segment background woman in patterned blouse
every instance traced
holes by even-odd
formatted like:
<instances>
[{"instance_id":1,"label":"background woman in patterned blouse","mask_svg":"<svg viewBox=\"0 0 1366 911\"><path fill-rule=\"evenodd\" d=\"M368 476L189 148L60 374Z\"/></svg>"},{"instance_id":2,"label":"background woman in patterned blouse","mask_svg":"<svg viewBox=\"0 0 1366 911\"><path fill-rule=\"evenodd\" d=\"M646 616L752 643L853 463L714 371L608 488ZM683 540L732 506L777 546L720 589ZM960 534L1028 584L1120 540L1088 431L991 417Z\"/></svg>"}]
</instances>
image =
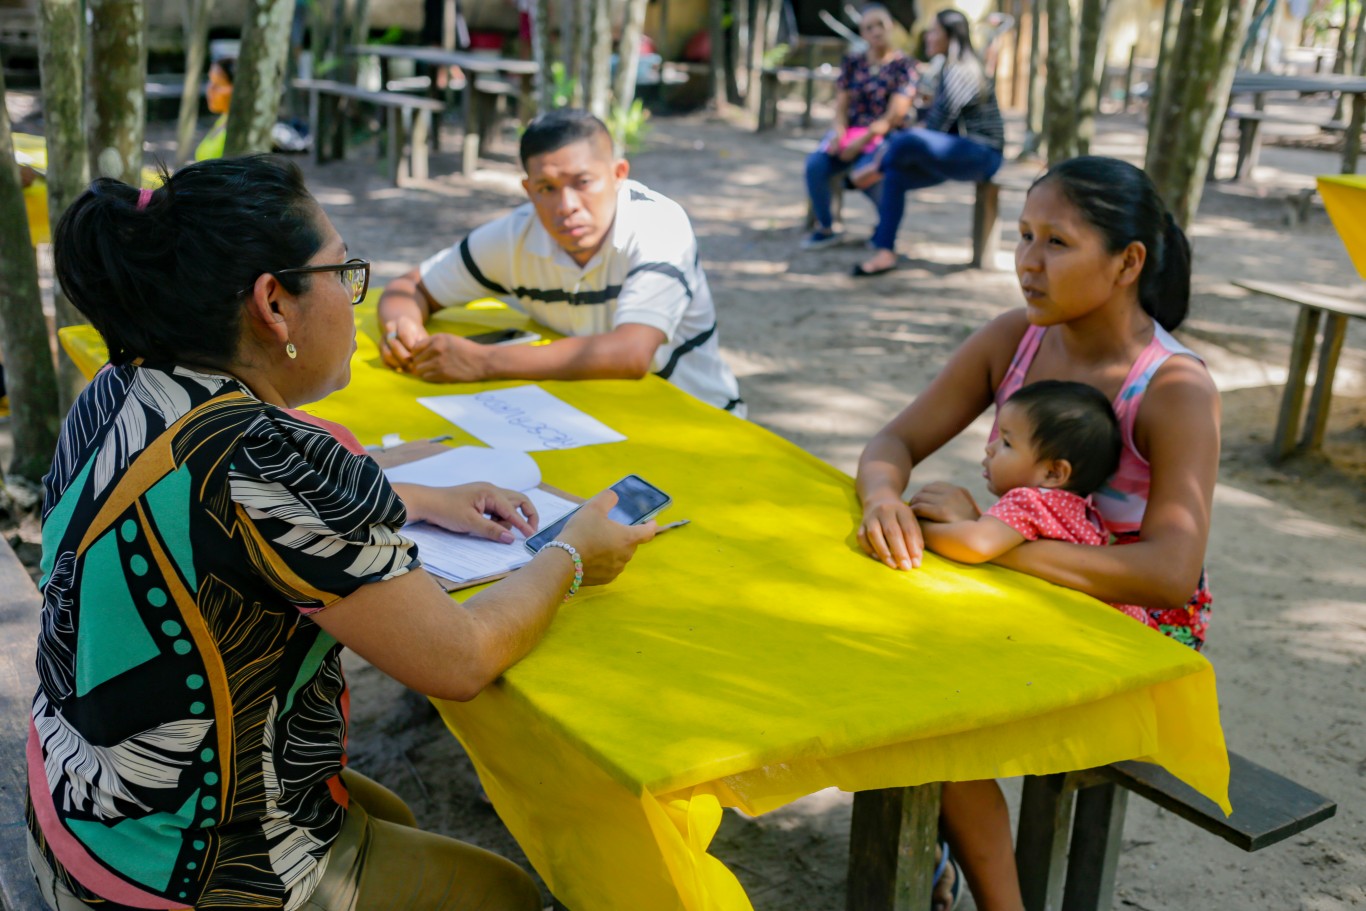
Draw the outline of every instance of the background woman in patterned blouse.
<instances>
[{"instance_id":1,"label":"background woman in patterned blouse","mask_svg":"<svg viewBox=\"0 0 1366 911\"><path fill-rule=\"evenodd\" d=\"M915 60L890 44L894 23L888 8L878 3L869 3L860 10L859 32L868 45L866 52L849 54L842 60L832 129L806 161L806 182L812 210L817 223L813 232L803 243L804 249L815 249L838 243L840 239L833 231L830 181L862 161L894 130L900 127L910 110L915 88ZM875 206L878 198L870 190Z\"/></svg>"},{"instance_id":2,"label":"background woman in patterned blouse","mask_svg":"<svg viewBox=\"0 0 1366 911\"><path fill-rule=\"evenodd\" d=\"M344 644L412 689L441 698L468 700L536 645L572 583L576 550L589 585L611 581L654 530L610 522L611 494L597 496L527 568L457 606L422 568L416 546L399 532L408 517L495 539L536 527L536 512L522 495L479 483L443 489L391 484L348 432L292 409L346 386L356 339L352 308L366 293L369 264L354 259L290 162L257 156L192 164L152 191L98 179L69 209L58 227L53 256L60 285L108 342L111 363L84 391L67 417L46 484L39 675L29 740L30 858L47 902L54 908L147 909L254 907L321 909L540 909L539 893L528 875L500 856L416 829L413 815L395 794L344 768L348 697L338 655Z\"/></svg>"}]
</instances>

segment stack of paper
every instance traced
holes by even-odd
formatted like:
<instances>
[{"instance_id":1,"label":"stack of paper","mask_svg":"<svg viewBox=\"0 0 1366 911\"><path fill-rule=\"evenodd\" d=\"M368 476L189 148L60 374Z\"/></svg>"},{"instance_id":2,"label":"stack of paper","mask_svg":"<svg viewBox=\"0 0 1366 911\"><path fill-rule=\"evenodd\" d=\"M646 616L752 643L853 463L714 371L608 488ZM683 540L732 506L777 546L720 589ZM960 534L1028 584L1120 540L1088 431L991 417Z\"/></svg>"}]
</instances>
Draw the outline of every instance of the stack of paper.
<instances>
[{"instance_id":1,"label":"stack of paper","mask_svg":"<svg viewBox=\"0 0 1366 911\"><path fill-rule=\"evenodd\" d=\"M391 483L407 483L442 487L482 481L524 493L537 508L540 528L547 526L571 511L576 503L540 487L541 473L534 460L524 452L474 447L458 447L445 453L384 470ZM419 521L405 526L403 533L417 543L421 560L429 572L455 583L466 584L505 574L529 562L532 556L524 545L525 537L513 528L514 543L506 544L453 532Z\"/></svg>"}]
</instances>

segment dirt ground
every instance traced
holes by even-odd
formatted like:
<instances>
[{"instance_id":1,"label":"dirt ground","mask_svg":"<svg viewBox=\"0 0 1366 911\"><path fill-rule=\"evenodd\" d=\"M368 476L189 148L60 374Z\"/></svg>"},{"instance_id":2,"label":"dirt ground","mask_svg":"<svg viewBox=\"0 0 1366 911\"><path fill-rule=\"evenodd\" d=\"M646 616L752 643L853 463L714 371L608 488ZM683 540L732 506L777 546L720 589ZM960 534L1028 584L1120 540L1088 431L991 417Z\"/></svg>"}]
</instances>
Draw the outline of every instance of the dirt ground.
<instances>
[{"instance_id":1,"label":"dirt ground","mask_svg":"<svg viewBox=\"0 0 1366 911\"><path fill-rule=\"evenodd\" d=\"M1366 331L1353 325L1343 353L1324 453L1273 465L1266 455L1285 372L1295 308L1248 295L1228 283L1234 277L1318 283L1338 293L1366 299L1366 285L1353 269L1320 204L1294 228L1285 225L1286 197L1338 168L1336 153L1316 148L1267 147L1253 185L1211 185L1192 233L1196 251L1195 301L1180 337L1207 358L1222 391L1224 448L1208 565L1215 596L1215 621L1207 653L1219 673L1222 715L1230 748L1337 800L1337 818L1256 855L1247 855L1139 799L1131 801L1118 880L1117 907L1145 910L1238 908L1343 909L1366 907L1366 533ZM801 162L819 138L818 129L799 130L789 115L783 129L762 136L715 117L656 118L642 150L633 156L632 175L681 202L693 218L718 306L723 349L741 381L752 419L848 472L867 438L929 382L954 346L988 318L1020 303L1010 262L1022 192L1002 192L1002 272L968 271L971 186L950 185L921 192L912 201L900 236L901 270L872 280L847 277L873 227L872 208L859 198L845 200L851 245L808 254L797 249L804 206ZM507 157L467 181L458 175L458 132L450 128L428 183L400 190L386 186L372 148L320 169L305 162L311 186L356 254L373 260L380 283L522 200L511 140L502 145ZM526 861L480 793L470 765L427 704L358 660L352 660L352 763L404 795L424 825ZM842 908L850 796L829 790L757 819L729 812L712 849L742 879L758 911L832 911ZM917 471L917 480L954 479L986 497L977 467L988 426L981 421ZM1095 152L1140 159L1142 132L1136 117L1103 117ZM1026 181L1039 165L1011 162L1004 175ZM18 129L41 130L32 111L14 111ZM1018 123L1012 122L1010 152L1018 148Z\"/></svg>"}]
</instances>

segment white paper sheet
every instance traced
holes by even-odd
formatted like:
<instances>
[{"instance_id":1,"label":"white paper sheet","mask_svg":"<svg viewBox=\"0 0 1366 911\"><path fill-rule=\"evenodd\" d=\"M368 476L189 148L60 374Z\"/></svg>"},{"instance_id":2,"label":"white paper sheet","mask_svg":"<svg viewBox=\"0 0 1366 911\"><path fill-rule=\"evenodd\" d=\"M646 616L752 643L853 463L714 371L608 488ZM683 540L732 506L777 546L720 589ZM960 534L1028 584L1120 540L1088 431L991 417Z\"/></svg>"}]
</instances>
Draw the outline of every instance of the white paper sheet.
<instances>
[{"instance_id":1,"label":"white paper sheet","mask_svg":"<svg viewBox=\"0 0 1366 911\"><path fill-rule=\"evenodd\" d=\"M529 562L532 556L524 545L525 537L514 528L515 542L507 544L455 533L423 523L411 523L402 532L418 544L420 558L429 572L455 582L463 582L508 572ZM544 528L575 508L578 504L535 487L525 491L539 512L539 527Z\"/></svg>"},{"instance_id":2,"label":"white paper sheet","mask_svg":"<svg viewBox=\"0 0 1366 911\"><path fill-rule=\"evenodd\" d=\"M482 481L504 488L525 491L538 485L541 479L539 467L533 458L524 452L505 449L494 449L472 446L453 447L447 452L387 469L384 473L391 483L408 483L439 487Z\"/></svg>"},{"instance_id":3,"label":"white paper sheet","mask_svg":"<svg viewBox=\"0 0 1366 911\"><path fill-rule=\"evenodd\" d=\"M418 402L493 447L529 451L557 450L625 440L624 436L596 419L533 384L505 389L488 391L472 395L457 395L419 398Z\"/></svg>"}]
</instances>

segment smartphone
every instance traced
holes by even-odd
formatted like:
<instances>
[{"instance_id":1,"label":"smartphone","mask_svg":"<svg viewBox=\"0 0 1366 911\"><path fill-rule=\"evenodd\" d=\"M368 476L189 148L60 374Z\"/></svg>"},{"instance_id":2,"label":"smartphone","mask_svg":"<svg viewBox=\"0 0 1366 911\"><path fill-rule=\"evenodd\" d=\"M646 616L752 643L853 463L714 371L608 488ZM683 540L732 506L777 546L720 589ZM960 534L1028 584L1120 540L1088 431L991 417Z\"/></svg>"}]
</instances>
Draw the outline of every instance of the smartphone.
<instances>
[{"instance_id":1,"label":"smartphone","mask_svg":"<svg viewBox=\"0 0 1366 911\"><path fill-rule=\"evenodd\" d=\"M542 337L537 333L522 329L509 328L484 332L466 336L467 340L484 345L505 345L525 343L538 340Z\"/></svg>"},{"instance_id":2,"label":"smartphone","mask_svg":"<svg viewBox=\"0 0 1366 911\"><path fill-rule=\"evenodd\" d=\"M636 475L631 473L610 487L617 495L618 501L608 514L611 519L625 525L639 524L651 519L671 503L669 495ZM550 541L555 539L578 510L577 508L526 540L525 545L533 553L537 553Z\"/></svg>"}]
</instances>

